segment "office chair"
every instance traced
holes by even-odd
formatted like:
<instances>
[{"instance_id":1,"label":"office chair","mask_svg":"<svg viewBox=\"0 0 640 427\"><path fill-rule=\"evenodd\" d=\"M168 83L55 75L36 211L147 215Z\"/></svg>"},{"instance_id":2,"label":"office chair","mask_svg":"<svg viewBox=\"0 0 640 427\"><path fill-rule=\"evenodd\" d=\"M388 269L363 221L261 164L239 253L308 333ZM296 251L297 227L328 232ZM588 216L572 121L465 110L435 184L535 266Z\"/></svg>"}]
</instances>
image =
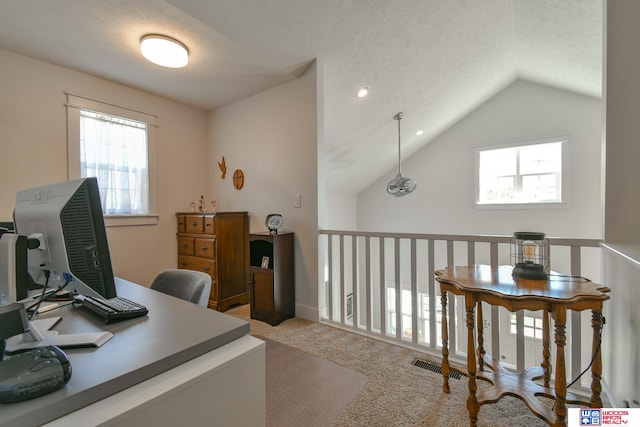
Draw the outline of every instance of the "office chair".
<instances>
[{"instance_id":1,"label":"office chair","mask_svg":"<svg viewBox=\"0 0 640 427\"><path fill-rule=\"evenodd\" d=\"M204 307L207 307L211 286L211 277L207 274L202 272L184 269L167 269L158 274L151 284L150 288L163 293L194 303Z\"/></svg>"}]
</instances>

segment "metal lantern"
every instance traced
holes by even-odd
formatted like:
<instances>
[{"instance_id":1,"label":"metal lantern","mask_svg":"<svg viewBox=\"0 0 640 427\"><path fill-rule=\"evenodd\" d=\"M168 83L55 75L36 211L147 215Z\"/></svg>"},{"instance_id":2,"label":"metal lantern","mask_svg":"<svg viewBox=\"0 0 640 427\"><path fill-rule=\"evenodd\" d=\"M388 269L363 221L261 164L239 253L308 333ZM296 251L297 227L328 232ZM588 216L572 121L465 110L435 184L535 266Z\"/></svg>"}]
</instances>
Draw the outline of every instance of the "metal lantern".
<instances>
[{"instance_id":1,"label":"metal lantern","mask_svg":"<svg viewBox=\"0 0 640 427\"><path fill-rule=\"evenodd\" d=\"M511 249L511 264L514 266L512 276L517 277L531 279L547 279L550 270L549 263L549 243L544 233L536 232L514 232L510 243Z\"/></svg>"}]
</instances>

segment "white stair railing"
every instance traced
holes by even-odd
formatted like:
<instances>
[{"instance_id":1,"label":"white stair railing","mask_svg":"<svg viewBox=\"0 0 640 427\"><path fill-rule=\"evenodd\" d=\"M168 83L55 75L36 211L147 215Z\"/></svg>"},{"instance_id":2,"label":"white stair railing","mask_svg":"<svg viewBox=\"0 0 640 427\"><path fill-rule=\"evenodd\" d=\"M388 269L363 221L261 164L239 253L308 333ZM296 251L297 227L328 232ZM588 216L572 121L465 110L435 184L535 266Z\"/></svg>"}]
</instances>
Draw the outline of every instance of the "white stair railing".
<instances>
[{"instance_id":1,"label":"white stair railing","mask_svg":"<svg viewBox=\"0 0 640 427\"><path fill-rule=\"evenodd\" d=\"M320 322L441 357L441 315L440 290L433 273L448 266L477 264L505 265L510 263L510 236L488 236L391 233L321 230L319 238L320 253L325 255L324 282L319 291ZM509 314L504 308L484 306L483 311L485 343L490 343L490 353L518 371L539 363L540 353L539 338L540 332L539 313L524 311ZM579 276L583 275L596 282L601 282L600 239L549 238L551 267L554 272ZM567 348L572 349L566 365L572 380L589 364L591 351L590 313L572 312L567 323ZM463 362L466 355L466 331L463 297L448 294L448 320L450 359ZM588 385L589 378L585 378L584 385Z\"/></svg>"}]
</instances>

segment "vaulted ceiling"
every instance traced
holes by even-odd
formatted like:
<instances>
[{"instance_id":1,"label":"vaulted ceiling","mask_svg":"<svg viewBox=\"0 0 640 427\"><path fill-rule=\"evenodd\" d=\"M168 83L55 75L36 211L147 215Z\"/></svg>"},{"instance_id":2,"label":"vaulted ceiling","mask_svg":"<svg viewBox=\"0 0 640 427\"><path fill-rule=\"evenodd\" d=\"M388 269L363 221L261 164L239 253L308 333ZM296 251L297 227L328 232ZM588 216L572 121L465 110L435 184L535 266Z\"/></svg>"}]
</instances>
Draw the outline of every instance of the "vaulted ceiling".
<instances>
[{"instance_id":1,"label":"vaulted ceiling","mask_svg":"<svg viewBox=\"0 0 640 427\"><path fill-rule=\"evenodd\" d=\"M0 2L0 48L132 86L209 111L299 77L317 59L322 111L327 188L354 193L397 166L397 124L392 117L402 110L403 157L408 157L461 118L515 80L521 78L600 98L602 83L603 0L134 0L24 0ZM139 39L147 33L161 33L179 39L190 48L190 64L184 69L164 69L148 62L139 54ZM356 99L356 88L365 85L372 87L369 97ZM422 136L414 136L417 129L424 129Z\"/></svg>"}]
</instances>

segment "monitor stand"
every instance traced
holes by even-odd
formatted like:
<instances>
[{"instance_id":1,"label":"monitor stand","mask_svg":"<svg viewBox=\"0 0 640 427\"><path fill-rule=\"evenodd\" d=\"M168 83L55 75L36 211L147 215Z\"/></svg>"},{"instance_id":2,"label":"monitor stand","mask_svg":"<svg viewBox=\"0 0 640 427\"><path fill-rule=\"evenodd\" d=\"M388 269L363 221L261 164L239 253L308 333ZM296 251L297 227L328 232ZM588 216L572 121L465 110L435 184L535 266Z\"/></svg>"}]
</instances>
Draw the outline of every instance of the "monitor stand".
<instances>
[{"instance_id":1,"label":"monitor stand","mask_svg":"<svg viewBox=\"0 0 640 427\"><path fill-rule=\"evenodd\" d=\"M85 347L99 347L113 337L113 334L105 331L101 332L66 334L60 334L56 331L50 330L62 317L53 317L51 318L33 320L29 322L29 330L21 334L8 338L6 345L6 353L11 354L23 350L29 349L40 346L54 345L62 348Z\"/></svg>"}]
</instances>

